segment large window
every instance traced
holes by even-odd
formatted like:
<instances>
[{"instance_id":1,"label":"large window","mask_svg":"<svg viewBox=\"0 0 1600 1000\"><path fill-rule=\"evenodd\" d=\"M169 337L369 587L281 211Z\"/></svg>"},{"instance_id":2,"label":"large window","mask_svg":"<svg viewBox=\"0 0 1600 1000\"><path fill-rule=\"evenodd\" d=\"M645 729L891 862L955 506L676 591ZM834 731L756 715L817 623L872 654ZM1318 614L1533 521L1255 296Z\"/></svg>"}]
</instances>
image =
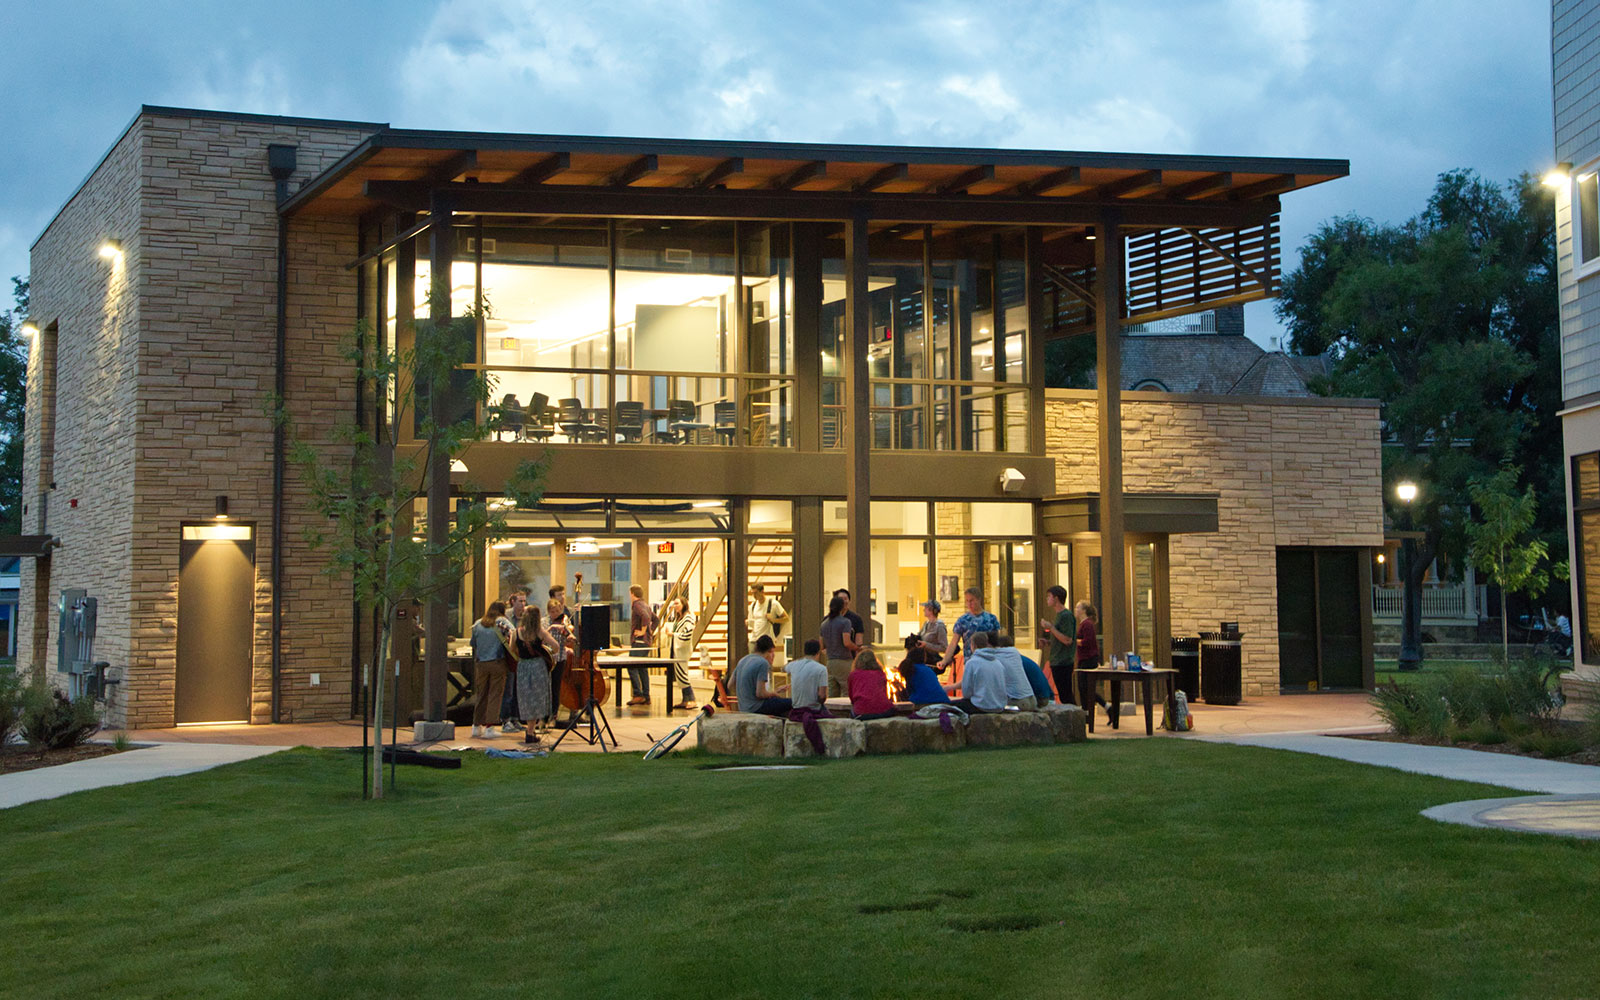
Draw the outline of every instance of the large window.
<instances>
[{"instance_id":1,"label":"large window","mask_svg":"<svg viewBox=\"0 0 1600 1000\"><path fill-rule=\"evenodd\" d=\"M890 226L870 238L868 363L873 448L1029 452L1027 377L1027 296L1024 241L1020 231L959 241L923 225ZM846 298L842 249L823 263L823 447L842 447L845 408L843 395Z\"/></svg>"},{"instance_id":2,"label":"large window","mask_svg":"<svg viewBox=\"0 0 1600 1000\"><path fill-rule=\"evenodd\" d=\"M453 312L482 314L473 364L495 384L484 418L498 420L498 439L557 443L788 446L794 403L791 264L788 225L619 219L551 221L541 225L500 224L457 228L457 254L449 286ZM415 314L426 317L430 275L425 261L417 262Z\"/></svg>"}]
</instances>

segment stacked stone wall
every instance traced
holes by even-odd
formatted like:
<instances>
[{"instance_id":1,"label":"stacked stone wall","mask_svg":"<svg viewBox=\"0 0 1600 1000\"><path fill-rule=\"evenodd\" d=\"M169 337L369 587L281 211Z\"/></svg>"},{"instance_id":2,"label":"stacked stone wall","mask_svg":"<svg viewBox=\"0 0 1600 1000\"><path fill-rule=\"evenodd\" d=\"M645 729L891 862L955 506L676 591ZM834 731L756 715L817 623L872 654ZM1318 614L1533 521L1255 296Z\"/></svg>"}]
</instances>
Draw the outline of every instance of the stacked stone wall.
<instances>
[{"instance_id":1,"label":"stacked stone wall","mask_svg":"<svg viewBox=\"0 0 1600 1000\"><path fill-rule=\"evenodd\" d=\"M1219 531L1170 536L1171 624L1173 635L1215 629L1220 620L1238 620L1245 635L1243 661L1246 695L1276 692L1278 685L1276 557L1279 546L1378 546L1382 542L1381 471L1377 406L1362 401L1292 400L1129 393L1123 396L1124 487L1127 492L1216 493ZM1093 393L1054 389L1048 396L1046 426L1047 453L1056 459L1059 493L1097 492L1096 413Z\"/></svg>"}]
</instances>

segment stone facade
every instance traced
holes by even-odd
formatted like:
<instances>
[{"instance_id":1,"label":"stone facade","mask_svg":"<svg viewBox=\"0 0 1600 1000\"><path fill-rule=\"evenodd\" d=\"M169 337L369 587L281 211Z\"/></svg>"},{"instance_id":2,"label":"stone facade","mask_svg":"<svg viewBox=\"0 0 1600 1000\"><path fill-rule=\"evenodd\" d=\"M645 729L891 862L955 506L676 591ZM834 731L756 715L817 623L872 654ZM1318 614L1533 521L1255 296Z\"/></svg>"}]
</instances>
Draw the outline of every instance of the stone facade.
<instances>
[{"instance_id":1,"label":"stone facade","mask_svg":"<svg viewBox=\"0 0 1600 1000\"><path fill-rule=\"evenodd\" d=\"M110 711L112 725L135 727L171 725L174 717L179 539L182 524L210 521L216 495L228 495L232 520L255 526L256 612L252 722L271 719L270 630L272 427L267 408L274 388L277 234L275 190L265 162L269 143L297 146L298 167L290 188L314 177L380 125L145 109L33 247L31 319L44 331L30 360L28 412L54 416L53 448L49 420L29 421L25 455L26 532L50 533L62 542L45 569L24 583L23 607L46 611L23 616L18 646L32 663L55 673L55 597L64 587L83 587L100 602L96 657L129 669ZM356 315L355 283L345 267L357 242L353 222L297 218L290 229L287 401L296 427L319 443L354 410L353 389L340 356L340 340ZM280 717L285 722L347 717L351 701L350 587L321 573L324 560L300 539L309 520L304 491L290 469L286 486L285 591ZM122 241L122 259L107 262L94 251L107 236Z\"/></svg>"},{"instance_id":2,"label":"stone facade","mask_svg":"<svg viewBox=\"0 0 1600 1000\"><path fill-rule=\"evenodd\" d=\"M1128 492L1217 493L1219 531L1170 537L1171 627L1173 635L1216 629L1219 619L1237 619L1244 634L1243 665L1246 695L1274 694L1278 688L1276 553L1279 546L1378 546L1382 544L1381 477L1378 405L1370 401L1189 396L1133 391L1123 395L1124 488ZM1046 453L1056 459L1057 490L1066 495L1099 490L1094 393L1078 390L1050 390L1047 399Z\"/></svg>"}]
</instances>

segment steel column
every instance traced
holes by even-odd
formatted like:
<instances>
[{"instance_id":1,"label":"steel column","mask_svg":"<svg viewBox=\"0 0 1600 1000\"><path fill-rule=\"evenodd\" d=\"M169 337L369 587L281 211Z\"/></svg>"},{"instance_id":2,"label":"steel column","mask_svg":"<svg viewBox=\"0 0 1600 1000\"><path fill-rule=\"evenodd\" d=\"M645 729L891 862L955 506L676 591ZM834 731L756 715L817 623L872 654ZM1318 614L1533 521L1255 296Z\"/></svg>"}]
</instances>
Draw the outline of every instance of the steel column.
<instances>
[{"instance_id":1,"label":"steel column","mask_svg":"<svg viewBox=\"0 0 1600 1000\"><path fill-rule=\"evenodd\" d=\"M1128 577L1124 537L1124 511L1122 449L1120 337L1125 275L1125 253L1118 209L1108 209L1102 212L1095 249L1096 284L1095 291L1097 367L1098 469L1099 473L1102 585L1101 632L1103 657L1126 653L1130 644Z\"/></svg>"},{"instance_id":2,"label":"steel column","mask_svg":"<svg viewBox=\"0 0 1600 1000\"><path fill-rule=\"evenodd\" d=\"M870 463L872 439L868 353L870 329L868 262L868 217L861 213L850 220L846 227L845 252L846 288L846 341L843 359L846 375L847 425L847 466L846 489L847 521L847 579L855 612L862 617L869 640L874 633L870 620Z\"/></svg>"}]
</instances>

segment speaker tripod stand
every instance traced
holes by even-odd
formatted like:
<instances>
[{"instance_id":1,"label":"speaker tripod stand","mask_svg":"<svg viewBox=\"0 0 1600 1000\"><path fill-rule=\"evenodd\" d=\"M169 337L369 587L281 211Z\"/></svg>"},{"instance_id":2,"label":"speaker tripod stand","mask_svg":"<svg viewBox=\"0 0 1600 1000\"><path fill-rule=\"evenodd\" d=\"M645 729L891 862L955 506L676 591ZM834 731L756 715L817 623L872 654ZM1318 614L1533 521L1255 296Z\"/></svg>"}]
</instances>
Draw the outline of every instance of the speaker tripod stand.
<instances>
[{"instance_id":1,"label":"speaker tripod stand","mask_svg":"<svg viewBox=\"0 0 1600 1000\"><path fill-rule=\"evenodd\" d=\"M556 750L567 737L577 734L576 738L592 746L598 743L604 753L619 745L605 714L600 700L595 697L595 680L597 669L593 664L593 650L585 650L582 654L588 661L587 667L568 668L586 670L587 695L584 705L568 720L562 733L551 747L552 751ZM580 732L586 725L588 730L587 734ZM609 736L611 747L605 743Z\"/></svg>"}]
</instances>

